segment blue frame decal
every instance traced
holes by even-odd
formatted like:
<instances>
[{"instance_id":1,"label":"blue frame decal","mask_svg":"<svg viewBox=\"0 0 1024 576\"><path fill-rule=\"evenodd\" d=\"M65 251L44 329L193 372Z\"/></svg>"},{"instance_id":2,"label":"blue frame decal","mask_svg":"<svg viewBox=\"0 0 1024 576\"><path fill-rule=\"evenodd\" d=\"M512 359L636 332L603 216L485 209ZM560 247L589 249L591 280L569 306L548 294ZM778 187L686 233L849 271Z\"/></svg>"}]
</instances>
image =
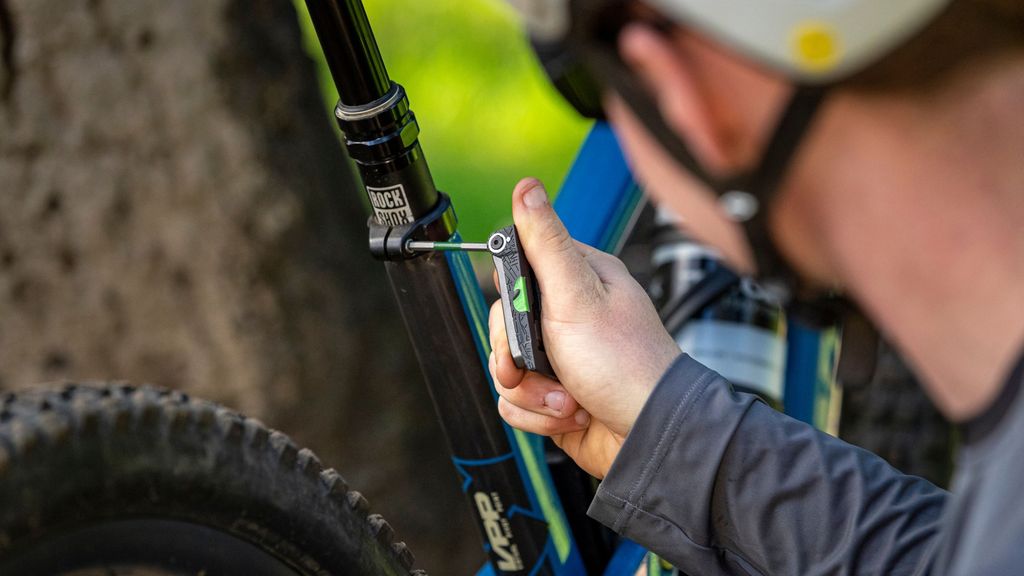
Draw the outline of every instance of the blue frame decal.
<instances>
[{"instance_id":1,"label":"blue frame decal","mask_svg":"<svg viewBox=\"0 0 1024 576\"><path fill-rule=\"evenodd\" d=\"M452 459L458 474L463 478L462 491L467 492L473 482L473 478L468 469L473 467L486 466L506 461L516 456L512 451L508 453L497 457L477 460L465 459L454 457Z\"/></svg>"},{"instance_id":2,"label":"blue frame decal","mask_svg":"<svg viewBox=\"0 0 1024 576\"><path fill-rule=\"evenodd\" d=\"M475 466L484 466L514 458L528 495L530 510L515 505L505 511L506 517L520 514L548 523L549 538L539 561L530 570L529 574L536 574L546 562L557 576L585 576L585 570L551 477L544 460L543 451L536 448L541 444L533 441L537 437L514 429L503 423L513 451L507 455L476 461L453 458L456 468L463 479L463 491L467 490L472 483L472 475L469 469ZM474 334L479 358L483 366L496 403L498 396L493 387L487 367L490 352L487 319L487 307L467 254L463 252L445 252L459 294L465 316ZM459 242L460 238L457 233L452 239ZM487 568L495 573L488 562Z\"/></svg>"}]
</instances>

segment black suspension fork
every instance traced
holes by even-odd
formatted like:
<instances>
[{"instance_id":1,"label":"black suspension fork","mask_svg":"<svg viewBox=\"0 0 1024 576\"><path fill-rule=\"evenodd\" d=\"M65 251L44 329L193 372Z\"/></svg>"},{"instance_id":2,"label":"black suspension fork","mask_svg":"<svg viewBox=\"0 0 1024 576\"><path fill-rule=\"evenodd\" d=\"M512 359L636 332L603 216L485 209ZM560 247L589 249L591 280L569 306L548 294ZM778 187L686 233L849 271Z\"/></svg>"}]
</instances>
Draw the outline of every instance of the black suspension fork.
<instances>
[{"instance_id":1,"label":"black suspension fork","mask_svg":"<svg viewBox=\"0 0 1024 576\"><path fill-rule=\"evenodd\" d=\"M305 0L340 97L335 113L373 209L369 224L371 253L385 262L387 273L427 382L437 412L492 563L498 574L555 574L553 548L548 524L538 512L535 498L522 472L522 456L512 451L515 439L501 421L478 348L477 336L467 321L467 309L449 258L441 254L413 255L404 248L409 240L447 240L455 233L455 217L449 198L436 189L418 140L419 130L402 86L390 81L360 0Z\"/></svg>"}]
</instances>

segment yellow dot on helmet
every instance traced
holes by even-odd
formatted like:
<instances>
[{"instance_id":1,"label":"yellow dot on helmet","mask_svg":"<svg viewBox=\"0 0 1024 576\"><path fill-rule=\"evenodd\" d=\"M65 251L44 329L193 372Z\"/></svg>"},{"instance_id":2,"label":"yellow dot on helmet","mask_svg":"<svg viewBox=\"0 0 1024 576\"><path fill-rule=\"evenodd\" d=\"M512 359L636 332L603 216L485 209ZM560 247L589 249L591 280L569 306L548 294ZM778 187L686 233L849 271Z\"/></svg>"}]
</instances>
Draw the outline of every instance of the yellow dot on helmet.
<instances>
[{"instance_id":1,"label":"yellow dot on helmet","mask_svg":"<svg viewBox=\"0 0 1024 576\"><path fill-rule=\"evenodd\" d=\"M840 60L842 46L837 32L827 24L819 22L804 22L795 27L791 36L793 56L797 65L806 72L818 73L830 71Z\"/></svg>"}]
</instances>

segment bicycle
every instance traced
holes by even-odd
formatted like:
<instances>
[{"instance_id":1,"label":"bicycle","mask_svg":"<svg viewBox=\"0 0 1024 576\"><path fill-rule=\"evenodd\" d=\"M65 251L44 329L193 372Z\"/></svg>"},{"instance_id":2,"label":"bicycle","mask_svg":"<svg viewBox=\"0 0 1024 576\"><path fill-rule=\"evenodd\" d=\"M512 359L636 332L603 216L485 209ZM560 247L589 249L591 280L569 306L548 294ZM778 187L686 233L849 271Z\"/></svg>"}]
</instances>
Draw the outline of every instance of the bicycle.
<instances>
[{"instance_id":1,"label":"bicycle","mask_svg":"<svg viewBox=\"0 0 1024 576\"><path fill-rule=\"evenodd\" d=\"M185 572L276 574L406 574L412 570L412 555L381 517L370 514L364 498L347 487L336 471L324 469L313 454L294 445L287 437L226 409L167 390L106 386L68 386L58 391L6 396L0 409L1 475L0 547L8 551L0 565L2 574L39 574L110 565L129 571L145 566ZM444 428L456 466L491 560L481 574L632 574L644 563L652 574L662 565L636 544L618 541L584 515L593 482L542 439L508 428L498 416L487 370L486 306L465 253L412 254L408 242L459 240L451 198L436 190L417 138L418 128L401 87L389 79L359 0L306 0L341 96L336 112L375 213L369 224L370 252L383 259ZM607 126L598 124L587 139L556 203L574 237L610 252L621 246L643 212L642 197ZM836 341L835 333L792 327L791 374L787 376L787 409L812 421L815 398L825 399L831 387ZM721 277L670 306L672 318L689 318L734 284L735 278ZM819 387L825 394L798 390Z\"/></svg>"}]
</instances>

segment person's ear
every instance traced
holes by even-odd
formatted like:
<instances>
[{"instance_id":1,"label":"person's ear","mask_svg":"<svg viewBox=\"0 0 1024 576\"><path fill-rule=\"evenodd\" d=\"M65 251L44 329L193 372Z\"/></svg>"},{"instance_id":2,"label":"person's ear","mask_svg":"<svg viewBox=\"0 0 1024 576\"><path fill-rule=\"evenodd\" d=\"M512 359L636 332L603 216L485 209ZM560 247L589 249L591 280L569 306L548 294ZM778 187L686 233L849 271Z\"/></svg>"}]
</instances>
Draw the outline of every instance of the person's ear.
<instances>
[{"instance_id":1,"label":"person's ear","mask_svg":"<svg viewBox=\"0 0 1024 576\"><path fill-rule=\"evenodd\" d=\"M671 37L648 26L640 24L632 24L623 29L619 39L619 47L623 60L631 67L654 98L664 119L689 147L703 164L714 171L722 171L729 163L724 140L718 132L710 106L704 100L704 94L698 85L690 66L679 46Z\"/></svg>"}]
</instances>

